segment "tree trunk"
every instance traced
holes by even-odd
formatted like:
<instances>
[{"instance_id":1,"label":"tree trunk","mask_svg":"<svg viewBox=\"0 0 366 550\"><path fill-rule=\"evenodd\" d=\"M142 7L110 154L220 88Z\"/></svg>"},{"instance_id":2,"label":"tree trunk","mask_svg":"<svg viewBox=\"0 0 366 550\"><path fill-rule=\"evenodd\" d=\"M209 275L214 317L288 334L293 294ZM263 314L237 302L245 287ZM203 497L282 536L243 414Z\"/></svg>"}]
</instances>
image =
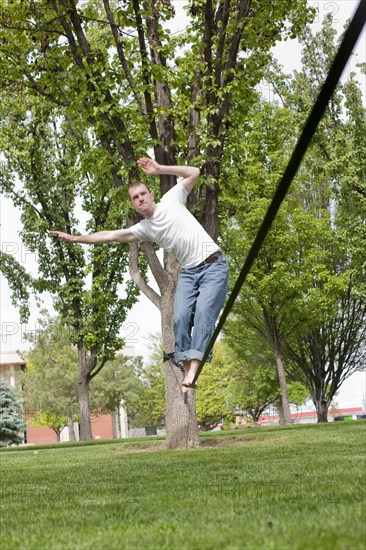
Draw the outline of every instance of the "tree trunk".
<instances>
[{"instance_id":1,"label":"tree trunk","mask_svg":"<svg viewBox=\"0 0 366 550\"><path fill-rule=\"evenodd\" d=\"M167 449L188 448L196 447L200 445L198 433L198 427L196 415L196 405L195 390L190 389L187 394L183 394L181 384L183 376L176 367L169 362L166 362L165 369L165 377L166 381L165 385L166 399L166 440L165 445Z\"/></svg>"},{"instance_id":2,"label":"tree trunk","mask_svg":"<svg viewBox=\"0 0 366 550\"><path fill-rule=\"evenodd\" d=\"M183 375L176 366L169 361L165 362L165 386L166 408L166 448L171 449L196 447L200 445L198 433L198 427L196 415L196 406L195 391L191 389L187 394L183 394L181 384L183 380ZM161 297L161 314L163 347L165 352L170 353L174 351L173 316L173 305L177 278L179 269L177 263L172 261L172 259L168 259L167 270L169 274L169 281Z\"/></svg>"},{"instance_id":3,"label":"tree trunk","mask_svg":"<svg viewBox=\"0 0 366 550\"><path fill-rule=\"evenodd\" d=\"M324 360L319 353L320 359L315 356L313 359L312 366L315 374L312 378L312 384L311 397L317 412L317 422L328 422L328 409L333 396L336 390L334 386L334 392L330 392L326 395L327 383L325 379L324 364Z\"/></svg>"},{"instance_id":4,"label":"tree trunk","mask_svg":"<svg viewBox=\"0 0 366 550\"><path fill-rule=\"evenodd\" d=\"M281 396L278 401L277 406L279 418L279 425L286 425L286 417L284 413L284 409L282 403L282 401Z\"/></svg>"},{"instance_id":5,"label":"tree trunk","mask_svg":"<svg viewBox=\"0 0 366 550\"><path fill-rule=\"evenodd\" d=\"M87 367L86 355L85 348L82 342L78 344L79 373L78 382L78 395L80 418L80 440L89 440L93 439L91 427L89 396L89 373Z\"/></svg>"},{"instance_id":6,"label":"tree trunk","mask_svg":"<svg viewBox=\"0 0 366 550\"><path fill-rule=\"evenodd\" d=\"M291 415L287 384L285 371L282 359L281 349L278 338L277 332L275 329L274 334L274 342L276 363L278 376L281 392L280 406L279 417L279 421L280 425L284 425L291 424Z\"/></svg>"},{"instance_id":7,"label":"tree trunk","mask_svg":"<svg viewBox=\"0 0 366 550\"><path fill-rule=\"evenodd\" d=\"M324 422L328 422L328 404L327 400L323 397L319 397L321 398L316 398L314 399L314 403L316 408L317 416L317 422L319 423Z\"/></svg>"},{"instance_id":8,"label":"tree trunk","mask_svg":"<svg viewBox=\"0 0 366 550\"><path fill-rule=\"evenodd\" d=\"M69 405L68 408L68 415L67 413L68 419L68 427L69 437L69 441L76 441L76 437L74 427L74 421L73 414L72 405Z\"/></svg>"},{"instance_id":9,"label":"tree trunk","mask_svg":"<svg viewBox=\"0 0 366 550\"><path fill-rule=\"evenodd\" d=\"M61 432L58 430L54 429L55 435L56 433L57 441L59 444L61 441Z\"/></svg>"}]
</instances>

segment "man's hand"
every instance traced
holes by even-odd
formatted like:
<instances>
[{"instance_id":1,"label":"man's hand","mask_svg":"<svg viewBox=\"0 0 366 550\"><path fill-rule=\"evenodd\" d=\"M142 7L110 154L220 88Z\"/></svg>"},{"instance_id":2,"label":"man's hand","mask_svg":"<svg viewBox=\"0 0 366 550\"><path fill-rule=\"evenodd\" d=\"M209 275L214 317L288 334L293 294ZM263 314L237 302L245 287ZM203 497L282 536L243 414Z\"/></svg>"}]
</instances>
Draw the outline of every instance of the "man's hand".
<instances>
[{"instance_id":1,"label":"man's hand","mask_svg":"<svg viewBox=\"0 0 366 550\"><path fill-rule=\"evenodd\" d=\"M155 161L147 157L142 157L137 162L138 166L142 168L145 173L151 175L172 175L183 179L181 183L188 193L190 193L196 184L200 174L200 170L196 167L188 166L168 166L162 165Z\"/></svg>"},{"instance_id":2,"label":"man's hand","mask_svg":"<svg viewBox=\"0 0 366 550\"><path fill-rule=\"evenodd\" d=\"M75 238L74 236L67 233L62 232L58 231L49 231L50 235L62 239L67 242L71 243L75 242Z\"/></svg>"},{"instance_id":3,"label":"man's hand","mask_svg":"<svg viewBox=\"0 0 366 550\"><path fill-rule=\"evenodd\" d=\"M137 165L142 168L143 171L147 174L152 175L156 175L160 173L160 164L154 160L147 157L142 157L137 161Z\"/></svg>"}]
</instances>

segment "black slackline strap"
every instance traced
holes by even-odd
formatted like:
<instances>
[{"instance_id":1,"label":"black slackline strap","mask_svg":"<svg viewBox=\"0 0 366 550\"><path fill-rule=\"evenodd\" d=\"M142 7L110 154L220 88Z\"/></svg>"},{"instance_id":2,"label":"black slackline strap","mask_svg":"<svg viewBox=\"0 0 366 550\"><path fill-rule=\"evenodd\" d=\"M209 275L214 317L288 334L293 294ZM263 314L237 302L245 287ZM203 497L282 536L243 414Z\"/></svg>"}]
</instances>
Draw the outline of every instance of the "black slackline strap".
<instances>
[{"instance_id":1,"label":"black slackline strap","mask_svg":"<svg viewBox=\"0 0 366 550\"><path fill-rule=\"evenodd\" d=\"M183 367L180 363L175 360L174 356L174 352L172 353L167 353L163 351L163 362L169 361L173 364L183 373L185 372Z\"/></svg>"},{"instance_id":2,"label":"black slackline strap","mask_svg":"<svg viewBox=\"0 0 366 550\"><path fill-rule=\"evenodd\" d=\"M328 74L311 112L306 122L301 135L279 184L259 230L228 300L211 339L207 347L198 370L192 383L195 383L220 332L245 280L278 211L285 197L310 142L322 117L328 103L336 87L347 62L358 39L366 20L366 0L361 0L351 22L345 33Z\"/></svg>"}]
</instances>

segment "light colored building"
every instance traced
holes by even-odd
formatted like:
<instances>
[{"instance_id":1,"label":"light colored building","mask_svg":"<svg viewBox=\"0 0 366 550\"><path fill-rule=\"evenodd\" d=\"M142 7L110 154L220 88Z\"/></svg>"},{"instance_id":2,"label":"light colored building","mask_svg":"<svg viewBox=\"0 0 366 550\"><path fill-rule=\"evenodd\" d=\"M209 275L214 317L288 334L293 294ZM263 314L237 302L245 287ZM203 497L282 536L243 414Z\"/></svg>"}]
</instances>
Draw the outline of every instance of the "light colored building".
<instances>
[{"instance_id":1,"label":"light colored building","mask_svg":"<svg viewBox=\"0 0 366 550\"><path fill-rule=\"evenodd\" d=\"M25 370L26 366L26 359L17 352L13 351L4 352L0 351L0 379L2 380L12 388L16 388L17 384L19 387L19 376L21 372Z\"/></svg>"}]
</instances>

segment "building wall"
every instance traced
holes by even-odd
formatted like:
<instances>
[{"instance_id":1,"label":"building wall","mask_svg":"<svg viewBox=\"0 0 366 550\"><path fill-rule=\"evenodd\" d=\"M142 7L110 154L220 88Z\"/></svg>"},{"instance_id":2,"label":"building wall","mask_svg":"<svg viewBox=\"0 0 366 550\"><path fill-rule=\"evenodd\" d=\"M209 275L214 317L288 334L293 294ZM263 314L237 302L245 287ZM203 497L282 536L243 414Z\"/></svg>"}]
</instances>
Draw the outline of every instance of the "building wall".
<instances>
[{"instance_id":1,"label":"building wall","mask_svg":"<svg viewBox=\"0 0 366 550\"><path fill-rule=\"evenodd\" d=\"M57 438L56 434L52 429L45 427L38 427L32 426L27 423L26 436L26 444L44 444L53 443L57 442Z\"/></svg>"},{"instance_id":2,"label":"building wall","mask_svg":"<svg viewBox=\"0 0 366 550\"><path fill-rule=\"evenodd\" d=\"M45 427L37 427L30 424L28 418L26 433L26 444L45 444L57 442L57 437L55 433L52 429ZM115 436L113 430L113 414L103 414L93 418L92 421L92 431L93 439L113 439ZM69 441L68 437L66 433L62 439L64 441ZM65 427L64 431L68 429Z\"/></svg>"},{"instance_id":3,"label":"building wall","mask_svg":"<svg viewBox=\"0 0 366 550\"><path fill-rule=\"evenodd\" d=\"M16 353L9 353L5 354L1 354L0 365L0 379L11 387L15 388L19 386L19 379L21 371L26 368L26 362Z\"/></svg>"},{"instance_id":4,"label":"building wall","mask_svg":"<svg viewBox=\"0 0 366 550\"><path fill-rule=\"evenodd\" d=\"M113 414L104 414L99 416L92 419L92 431L93 439L114 439L113 420Z\"/></svg>"}]
</instances>

